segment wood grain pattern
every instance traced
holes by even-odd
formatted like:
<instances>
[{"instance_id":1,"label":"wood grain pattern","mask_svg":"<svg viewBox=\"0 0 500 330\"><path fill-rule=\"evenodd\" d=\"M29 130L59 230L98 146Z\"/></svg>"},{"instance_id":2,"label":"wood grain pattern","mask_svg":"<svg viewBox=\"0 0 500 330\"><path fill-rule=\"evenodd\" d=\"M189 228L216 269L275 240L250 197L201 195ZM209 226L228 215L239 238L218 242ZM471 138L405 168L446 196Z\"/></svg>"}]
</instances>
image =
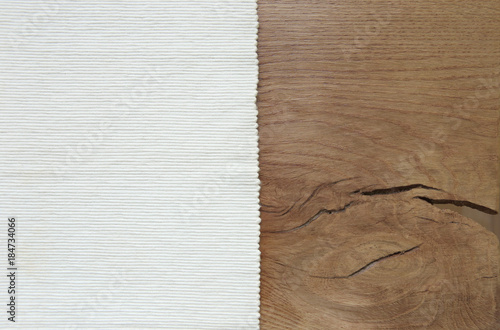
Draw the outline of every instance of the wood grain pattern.
<instances>
[{"instance_id":1,"label":"wood grain pattern","mask_svg":"<svg viewBox=\"0 0 500 330\"><path fill-rule=\"evenodd\" d=\"M498 212L498 130L500 95L500 1L353 1L259 0L259 46L260 80L258 101L259 113L262 237L261 327L265 329L408 329L416 328L457 329L496 329L499 318L496 305L499 267L498 239L473 221L453 211L437 208L436 204L465 206L490 214Z\"/></svg>"}]
</instances>

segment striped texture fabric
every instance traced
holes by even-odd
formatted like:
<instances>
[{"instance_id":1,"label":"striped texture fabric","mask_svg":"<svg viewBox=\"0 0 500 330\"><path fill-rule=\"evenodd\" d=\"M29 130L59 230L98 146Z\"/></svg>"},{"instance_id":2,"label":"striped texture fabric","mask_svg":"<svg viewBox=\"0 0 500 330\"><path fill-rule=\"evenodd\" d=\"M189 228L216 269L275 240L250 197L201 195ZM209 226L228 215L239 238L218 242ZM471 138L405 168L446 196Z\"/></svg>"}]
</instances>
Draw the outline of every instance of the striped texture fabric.
<instances>
[{"instance_id":1,"label":"striped texture fabric","mask_svg":"<svg viewBox=\"0 0 500 330\"><path fill-rule=\"evenodd\" d=\"M43 329L257 329L259 313L259 237L257 113L255 102L258 70L256 52L257 21L255 0L99 1L23 1L0 1L0 137L0 232L3 260L0 302L0 328ZM9 279L7 241L9 218L15 218L15 322L8 321Z\"/></svg>"}]
</instances>

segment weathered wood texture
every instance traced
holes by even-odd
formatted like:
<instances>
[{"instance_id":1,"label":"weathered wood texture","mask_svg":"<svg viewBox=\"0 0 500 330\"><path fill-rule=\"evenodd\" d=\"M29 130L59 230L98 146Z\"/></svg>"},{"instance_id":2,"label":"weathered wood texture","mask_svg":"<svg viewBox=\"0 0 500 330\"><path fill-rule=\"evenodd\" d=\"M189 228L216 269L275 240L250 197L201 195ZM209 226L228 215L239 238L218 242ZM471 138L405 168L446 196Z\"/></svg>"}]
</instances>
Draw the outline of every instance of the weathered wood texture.
<instances>
[{"instance_id":1,"label":"weathered wood texture","mask_svg":"<svg viewBox=\"0 0 500 330\"><path fill-rule=\"evenodd\" d=\"M261 327L265 329L499 329L497 303L499 256L497 238L475 222L455 212L438 208L434 204L447 203L471 207L490 214L498 210L498 129L500 93L500 0L476 1L353 1L259 0L259 46L260 78L258 101L259 115L262 236Z\"/></svg>"}]
</instances>

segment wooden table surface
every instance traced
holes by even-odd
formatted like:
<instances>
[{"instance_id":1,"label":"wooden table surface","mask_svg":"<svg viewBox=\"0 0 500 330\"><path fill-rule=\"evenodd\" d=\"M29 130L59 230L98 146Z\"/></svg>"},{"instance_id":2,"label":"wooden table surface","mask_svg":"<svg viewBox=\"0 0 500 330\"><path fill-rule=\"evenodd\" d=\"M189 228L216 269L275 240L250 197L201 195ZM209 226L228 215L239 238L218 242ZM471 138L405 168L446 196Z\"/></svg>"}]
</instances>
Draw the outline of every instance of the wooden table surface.
<instances>
[{"instance_id":1,"label":"wooden table surface","mask_svg":"<svg viewBox=\"0 0 500 330\"><path fill-rule=\"evenodd\" d=\"M472 1L450 0L390 1L259 0L259 51L260 77L258 101L259 115L262 236L261 329L500 329L497 288L500 259L497 237L472 220L453 211L436 207L450 205L473 209L490 215L498 211L498 127L500 99L500 0Z\"/></svg>"}]
</instances>

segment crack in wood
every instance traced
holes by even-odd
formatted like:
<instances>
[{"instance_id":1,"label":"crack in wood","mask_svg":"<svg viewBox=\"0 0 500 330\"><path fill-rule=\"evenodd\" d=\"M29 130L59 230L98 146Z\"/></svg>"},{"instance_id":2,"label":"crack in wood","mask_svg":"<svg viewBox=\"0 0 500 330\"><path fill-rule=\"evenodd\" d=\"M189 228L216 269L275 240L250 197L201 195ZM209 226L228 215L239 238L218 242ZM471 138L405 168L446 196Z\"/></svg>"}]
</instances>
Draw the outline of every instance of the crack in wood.
<instances>
[{"instance_id":1,"label":"crack in wood","mask_svg":"<svg viewBox=\"0 0 500 330\"><path fill-rule=\"evenodd\" d=\"M306 203L307 203L322 189L328 187L333 186L339 183L350 180L353 180L359 177L352 177L350 178L343 179L328 183L322 184L315 188L313 192L310 195L299 207L300 210Z\"/></svg>"},{"instance_id":2,"label":"crack in wood","mask_svg":"<svg viewBox=\"0 0 500 330\"><path fill-rule=\"evenodd\" d=\"M424 189L445 192L441 189L420 184L412 184L410 185L393 187L387 188L377 189L369 191L355 191L350 193L353 194L358 193L364 196L371 196L395 194L410 191L414 189ZM433 205L436 204L452 204L458 206L466 206L483 212L489 214L497 214L496 211L481 205L466 201L447 199L435 199L423 196L416 196L412 198L420 199ZM316 220L323 214L333 214L343 212L349 207L360 203L355 201L352 201L338 209L321 209L302 224L293 228L275 231L263 231L263 233L288 233L303 228ZM356 178L349 178L323 184L316 187L309 197L299 206L299 210L307 203L322 189L326 187L332 186L344 181L355 179ZM291 210L297 205L297 201L287 209L278 215L283 216L291 212ZM435 220L427 218L418 217L422 219L436 222ZM270 213L278 213L280 212L264 211L261 212Z\"/></svg>"},{"instance_id":3,"label":"crack in wood","mask_svg":"<svg viewBox=\"0 0 500 330\"><path fill-rule=\"evenodd\" d=\"M425 189L439 191L443 191L441 189L424 185L422 184L412 184L410 185L402 186L398 186L389 188L385 188L377 189L370 191L360 191L358 192L362 195L370 196L377 195L381 195L394 194L409 191L411 190L420 188L421 189Z\"/></svg>"},{"instance_id":4,"label":"crack in wood","mask_svg":"<svg viewBox=\"0 0 500 330\"><path fill-rule=\"evenodd\" d=\"M478 211L485 212L483 213L494 215L498 213L497 211L481 205L467 201L460 200L446 199L435 199L423 196L415 196L414 198L422 200L432 205L439 204L451 204L457 206L463 206L478 210Z\"/></svg>"},{"instance_id":5,"label":"crack in wood","mask_svg":"<svg viewBox=\"0 0 500 330\"><path fill-rule=\"evenodd\" d=\"M349 203L345 205L339 209L335 209L331 210L327 209L322 209L310 218L304 223L296 227L290 228L290 229L275 231L268 231L264 233L286 233L294 231L302 228L308 225L320 217L321 215L326 214L332 214L344 212L346 209L355 204L355 202L349 202Z\"/></svg>"},{"instance_id":6,"label":"crack in wood","mask_svg":"<svg viewBox=\"0 0 500 330\"><path fill-rule=\"evenodd\" d=\"M319 276L309 275L310 277L324 279L347 279L359 274L375 265L376 264L386 259L396 256L400 256L412 251L413 251L419 248L422 244L420 244L408 249L394 252L384 256L378 258L370 262L364 266L353 272L348 275L342 276Z\"/></svg>"}]
</instances>

